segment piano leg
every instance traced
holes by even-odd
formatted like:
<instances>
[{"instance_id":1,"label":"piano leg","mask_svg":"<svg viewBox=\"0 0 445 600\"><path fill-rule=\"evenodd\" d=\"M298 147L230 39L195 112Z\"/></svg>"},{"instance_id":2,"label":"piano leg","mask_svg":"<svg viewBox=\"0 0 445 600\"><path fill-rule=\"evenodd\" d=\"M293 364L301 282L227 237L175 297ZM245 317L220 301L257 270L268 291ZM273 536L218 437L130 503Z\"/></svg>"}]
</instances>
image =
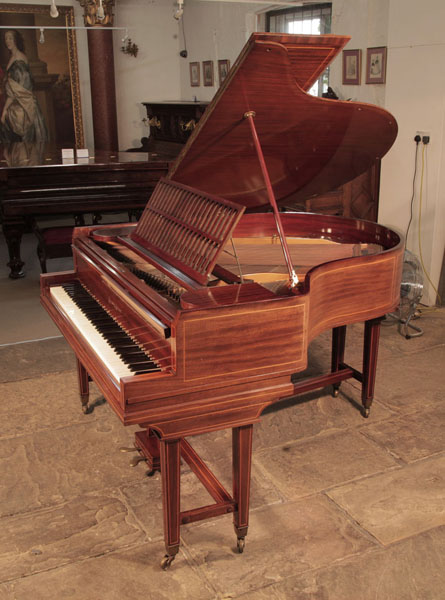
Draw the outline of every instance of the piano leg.
<instances>
[{"instance_id":1,"label":"piano leg","mask_svg":"<svg viewBox=\"0 0 445 600\"><path fill-rule=\"evenodd\" d=\"M331 372L334 373L340 369L344 362L345 347L346 333L346 326L345 325L334 328L332 331L332 353ZM336 397L338 396L341 382L333 383L333 396Z\"/></svg>"},{"instance_id":2,"label":"piano leg","mask_svg":"<svg viewBox=\"0 0 445 600\"><path fill-rule=\"evenodd\" d=\"M362 378L362 396L363 414L366 419L369 415L370 409L373 400L377 362L379 338L380 332L380 325L383 318L376 318L365 322L364 339L363 365Z\"/></svg>"},{"instance_id":3,"label":"piano leg","mask_svg":"<svg viewBox=\"0 0 445 600\"><path fill-rule=\"evenodd\" d=\"M252 444L253 424L232 429L232 450L233 472L233 498L235 502L235 509L233 518L234 526L237 537L237 547L239 552L243 553L248 527L250 486Z\"/></svg>"},{"instance_id":4,"label":"piano leg","mask_svg":"<svg viewBox=\"0 0 445 600\"><path fill-rule=\"evenodd\" d=\"M180 449L181 439L176 440L160 441L160 454L163 506L164 522L164 534L166 553L161 562L161 567L165 570L169 568L179 550L180 536Z\"/></svg>"},{"instance_id":5,"label":"piano leg","mask_svg":"<svg viewBox=\"0 0 445 600\"><path fill-rule=\"evenodd\" d=\"M89 407L89 378L88 373L83 365L77 357L77 364L79 387L80 396L81 398L82 410L84 414L87 414Z\"/></svg>"}]
</instances>

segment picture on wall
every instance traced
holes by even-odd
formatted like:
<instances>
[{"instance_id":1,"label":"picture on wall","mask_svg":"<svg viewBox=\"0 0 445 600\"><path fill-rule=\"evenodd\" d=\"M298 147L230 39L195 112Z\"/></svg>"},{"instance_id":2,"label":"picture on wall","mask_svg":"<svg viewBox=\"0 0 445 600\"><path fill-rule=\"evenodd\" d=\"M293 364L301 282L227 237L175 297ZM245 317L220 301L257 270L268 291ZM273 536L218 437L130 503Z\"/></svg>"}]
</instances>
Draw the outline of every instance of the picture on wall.
<instances>
[{"instance_id":1,"label":"picture on wall","mask_svg":"<svg viewBox=\"0 0 445 600\"><path fill-rule=\"evenodd\" d=\"M386 79L387 47L377 47L373 48L367 48L366 84L378 83L385 83Z\"/></svg>"},{"instance_id":2,"label":"picture on wall","mask_svg":"<svg viewBox=\"0 0 445 600\"><path fill-rule=\"evenodd\" d=\"M200 86L200 63L198 62L190 62L190 84L192 87L196 87Z\"/></svg>"},{"instance_id":3,"label":"picture on wall","mask_svg":"<svg viewBox=\"0 0 445 600\"><path fill-rule=\"evenodd\" d=\"M202 66L203 64L203 82L204 86L213 86L214 84L214 78L213 61L208 60L210 61L203 61Z\"/></svg>"},{"instance_id":4,"label":"picture on wall","mask_svg":"<svg viewBox=\"0 0 445 600\"><path fill-rule=\"evenodd\" d=\"M223 83L227 76L230 68L230 61L226 59L222 60L218 60L218 66L219 86Z\"/></svg>"},{"instance_id":5,"label":"picture on wall","mask_svg":"<svg viewBox=\"0 0 445 600\"><path fill-rule=\"evenodd\" d=\"M50 17L48 6L1 3L0 8L0 37L0 82L2 93L0 97L0 144L4 150L12 145L17 149L19 144L25 145L50 145L55 148L82 148L84 144L75 31L67 29L45 29L45 27L63 27L74 26L74 12L72 7L58 7L59 14L57 18Z\"/></svg>"},{"instance_id":6,"label":"picture on wall","mask_svg":"<svg viewBox=\"0 0 445 600\"><path fill-rule=\"evenodd\" d=\"M361 49L356 49L354 50L347 50L343 51L343 74L342 81L343 85L360 85L361 65Z\"/></svg>"}]
</instances>

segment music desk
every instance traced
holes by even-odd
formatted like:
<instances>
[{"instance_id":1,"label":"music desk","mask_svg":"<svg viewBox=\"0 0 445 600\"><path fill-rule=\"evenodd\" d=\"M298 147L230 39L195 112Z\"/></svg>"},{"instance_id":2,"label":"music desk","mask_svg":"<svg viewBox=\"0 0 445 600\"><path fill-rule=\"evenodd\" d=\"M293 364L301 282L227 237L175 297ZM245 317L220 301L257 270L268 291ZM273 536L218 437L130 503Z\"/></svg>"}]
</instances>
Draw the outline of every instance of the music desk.
<instances>
[{"instance_id":1,"label":"music desk","mask_svg":"<svg viewBox=\"0 0 445 600\"><path fill-rule=\"evenodd\" d=\"M20 144L21 148L3 148L0 164L0 214L9 253L10 278L16 279L24 276L23 263L20 253L22 234L31 228L37 217L50 217L91 213L102 213L124 212L143 209L158 180L167 174L171 157L157 153L139 152L135 153L119 152L93 152L88 159L72 159L63 163L60 151L45 151Z\"/></svg>"}]
</instances>

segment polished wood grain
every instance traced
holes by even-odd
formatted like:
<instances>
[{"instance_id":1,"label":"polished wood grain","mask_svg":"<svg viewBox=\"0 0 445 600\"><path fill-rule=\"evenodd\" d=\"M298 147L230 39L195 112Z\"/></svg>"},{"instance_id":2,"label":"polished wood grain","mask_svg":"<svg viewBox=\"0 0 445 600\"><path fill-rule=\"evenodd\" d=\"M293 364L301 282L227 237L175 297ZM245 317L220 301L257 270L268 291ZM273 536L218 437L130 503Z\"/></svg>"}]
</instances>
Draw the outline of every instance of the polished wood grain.
<instances>
[{"instance_id":1,"label":"polished wood grain","mask_svg":"<svg viewBox=\"0 0 445 600\"><path fill-rule=\"evenodd\" d=\"M155 234L147 234L147 245L134 240L131 226L101 229L82 228L74 233L74 272L41 277L42 302L74 350L79 361L81 393L86 388L86 373L92 377L124 425L138 424L148 433L139 435L136 444L152 466L158 453L162 480L164 528L166 553L161 565L167 569L178 551L181 524L232 512L239 553L243 551L248 526L252 438L253 426L267 407L281 399L331 384L336 395L342 381L353 377L362 384L363 415L368 416L374 390L380 319L398 305L403 255L403 240L394 232L378 224L357 219L302 213L278 213L292 259L299 266L300 281L296 287L289 286L278 255L276 215L264 212L242 215L233 233L234 246L239 248L238 260L223 253L223 243L213 257L217 262L205 280L158 252L164 243L177 245L193 221L192 203L169 215L166 232L174 231L178 219L185 227L151 247ZM222 89L206 113L166 181L197 187L203 195L215 193L246 208L265 208L265 184L243 112L256 110L255 121L274 193L283 202L290 193L304 198L355 175L387 151L395 136L396 126L390 114L376 107L309 98L304 90L346 40L339 37L308 38L306 52L304 36L254 34ZM158 361L162 368L158 373L124 376L118 382L85 339L81 339L62 310L51 302L50 287L68 281L79 281L135 341ZM184 437L232 428L232 495L221 485ZM107 252L103 242L116 247L170 276L183 289L176 301L165 303L156 292L136 279L128 266ZM292 378L307 367L308 345L313 338L326 329L333 329L331 369L328 373L305 379ZM181 456L205 487L215 503L180 512L180 464ZM345 363L346 325L365 322L362 372ZM193 243L184 245L180 252L183 256L194 248ZM206 221L205 214L198 215L198 222ZM212 229L218 220L210 219Z\"/></svg>"},{"instance_id":2,"label":"polished wood grain","mask_svg":"<svg viewBox=\"0 0 445 600\"><path fill-rule=\"evenodd\" d=\"M376 159L384 155L394 142L397 132L397 125L393 116L383 109L365 103L337 101L310 96L297 82L295 70L304 71L303 79L312 80L308 73L317 72L312 63L304 70L304 58L300 56L296 68L292 61L293 48L306 44L307 50L313 46L332 48L331 58L348 38L316 36L253 34L220 90L211 103L169 173L170 178L183 184L198 185L204 192L217 194L255 210L269 206L268 195L245 115L251 111L255 113L254 121L277 202L285 205L289 197L296 202L327 192L356 177L372 166ZM309 50L305 56L310 62L312 54Z\"/></svg>"}]
</instances>

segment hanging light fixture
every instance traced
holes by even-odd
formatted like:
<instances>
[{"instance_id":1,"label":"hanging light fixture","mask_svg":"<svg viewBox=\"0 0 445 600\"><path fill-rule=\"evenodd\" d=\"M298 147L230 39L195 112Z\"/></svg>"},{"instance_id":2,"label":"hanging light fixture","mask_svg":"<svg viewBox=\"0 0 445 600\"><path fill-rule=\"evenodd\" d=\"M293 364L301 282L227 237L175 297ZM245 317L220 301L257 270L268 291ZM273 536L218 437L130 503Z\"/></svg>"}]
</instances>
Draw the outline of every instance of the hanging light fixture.
<instances>
[{"instance_id":1,"label":"hanging light fixture","mask_svg":"<svg viewBox=\"0 0 445 600\"><path fill-rule=\"evenodd\" d=\"M97 18L100 20L104 20L105 16L105 14L103 6L103 0L99 0L99 5L97 9Z\"/></svg>"},{"instance_id":2,"label":"hanging light fixture","mask_svg":"<svg viewBox=\"0 0 445 600\"><path fill-rule=\"evenodd\" d=\"M184 4L184 0L178 0L177 3L178 7L174 13L174 19L178 20L179 21L183 15L184 10L183 8Z\"/></svg>"},{"instance_id":3,"label":"hanging light fixture","mask_svg":"<svg viewBox=\"0 0 445 600\"><path fill-rule=\"evenodd\" d=\"M53 18L57 18L59 16L59 12L55 3L55 0L51 0L50 12L50 16Z\"/></svg>"}]
</instances>

